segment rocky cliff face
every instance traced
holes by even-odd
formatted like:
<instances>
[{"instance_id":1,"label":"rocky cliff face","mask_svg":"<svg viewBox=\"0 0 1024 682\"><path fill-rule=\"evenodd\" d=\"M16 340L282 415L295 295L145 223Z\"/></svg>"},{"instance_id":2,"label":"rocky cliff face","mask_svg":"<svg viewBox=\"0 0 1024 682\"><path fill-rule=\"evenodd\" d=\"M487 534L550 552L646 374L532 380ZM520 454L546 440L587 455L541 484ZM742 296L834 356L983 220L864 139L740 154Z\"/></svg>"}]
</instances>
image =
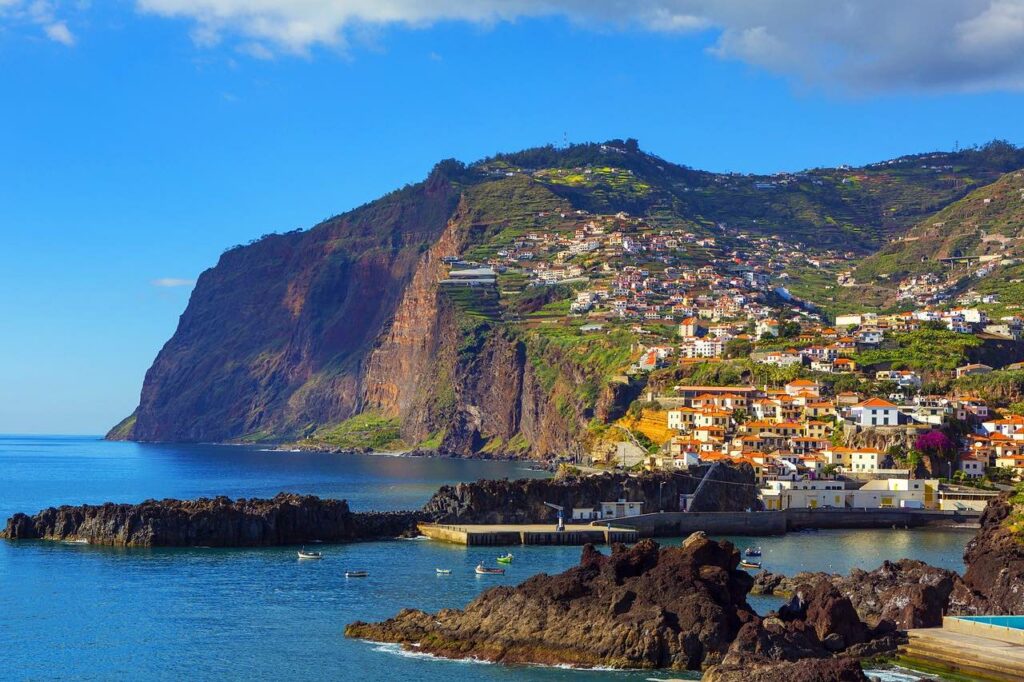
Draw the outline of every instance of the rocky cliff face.
<instances>
[{"instance_id":1,"label":"rocky cliff face","mask_svg":"<svg viewBox=\"0 0 1024 682\"><path fill-rule=\"evenodd\" d=\"M271 499L231 500L225 497L211 499L147 501L137 505L115 504L51 507L31 516L19 513L9 519L1 537L11 540L34 539L87 541L91 544L136 547L170 546L175 547L197 546L228 547L284 545L320 542L344 542L367 539L392 538L414 529L421 516L415 512L386 512L352 513L345 501L282 493Z\"/></svg>"},{"instance_id":2,"label":"rocky cliff face","mask_svg":"<svg viewBox=\"0 0 1024 682\"><path fill-rule=\"evenodd\" d=\"M177 329L147 372L133 426L113 435L151 441L224 441L300 435L312 425L341 421L360 409L365 361L378 337L390 324L405 288L424 259L422 252L439 238L458 203L459 191L443 173L435 172L428 180L309 230L266 237L252 244L225 252L216 266L201 275Z\"/></svg>"},{"instance_id":3,"label":"rocky cliff face","mask_svg":"<svg viewBox=\"0 0 1024 682\"><path fill-rule=\"evenodd\" d=\"M1021 534L1021 515L1024 511L1024 505L1004 495L988 504L982 516L980 530L968 544L964 556L967 569L964 575L964 583L978 597L972 608L966 613L977 613L1017 615L1024 612L1024 545Z\"/></svg>"}]
</instances>

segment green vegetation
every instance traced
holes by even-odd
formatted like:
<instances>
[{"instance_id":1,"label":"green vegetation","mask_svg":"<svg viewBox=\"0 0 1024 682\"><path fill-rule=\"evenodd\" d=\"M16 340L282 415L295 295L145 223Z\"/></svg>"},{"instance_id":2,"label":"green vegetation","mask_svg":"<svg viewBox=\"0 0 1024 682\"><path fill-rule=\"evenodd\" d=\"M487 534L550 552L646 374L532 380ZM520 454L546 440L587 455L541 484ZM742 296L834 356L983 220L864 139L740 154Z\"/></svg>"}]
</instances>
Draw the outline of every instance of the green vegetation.
<instances>
[{"instance_id":1,"label":"green vegetation","mask_svg":"<svg viewBox=\"0 0 1024 682\"><path fill-rule=\"evenodd\" d=\"M966 363L968 351L981 345L981 341L973 335L937 329L921 329L916 331L893 336L897 347L865 351L855 354L852 359L863 367L867 367L888 364L895 369L910 369L924 371L950 371Z\"/></svg>"},{"instance_id":2,"label":"green vegetation","mask_svg":"<svg viewBox=\"0 0 1024 682\"><path fill-rule=\"evenodd\" d=\"M132 436L132 432L136 422L137 414L134 412L114 426L106 435L106 439L111 440L129 440Z\"/></svg>"},{"instance_id":3,"label":"green vegetation","mask_svg":"<svg viewBox=\"0 0 1024 682\"><path fill-rule=\"evenodd\" d=\"M366 412L352 417L336 425L323 427L314 432L309 441L349 450L369 449L374 450L387 450L403 446L400 440L400 424L397 419L384 417L370 412Z\"/></svg>"}]
</instances>

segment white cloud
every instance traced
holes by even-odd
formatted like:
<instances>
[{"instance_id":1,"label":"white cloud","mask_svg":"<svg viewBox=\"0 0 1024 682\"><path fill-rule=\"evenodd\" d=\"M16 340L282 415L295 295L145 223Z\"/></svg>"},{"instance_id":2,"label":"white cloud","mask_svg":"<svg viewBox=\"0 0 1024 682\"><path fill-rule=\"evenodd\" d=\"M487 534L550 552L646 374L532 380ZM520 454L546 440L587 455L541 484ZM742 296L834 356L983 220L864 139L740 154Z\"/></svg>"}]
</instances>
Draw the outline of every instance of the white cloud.
<instances>
[{"instance_id":1,"label":"white cloud","mask_svg":"<svg viewBox=\"0 0 1024 682\"><path fill-rule=\"evenodd\" d=\"M192 279L167 277L152 280L151 284L155 286L164 288L187 287L194 286L196 282Z\"/></svg>"},{"instance_id":2,"label":"white cloud","mask_svg":"<svg viewBox=\"0 0 1024 682\"><path fill-rule=\"evenodd\" d=\"M54 41L69 46L73 46L76 41L75 37L63 21L53 23L49 24L44 27L44 31L49 38Z\"/></svg>"},{"instance_id":3,"label":"white cloud","mask_svg":"<svg viewBox=\"0 0 1024 682\"><path fill-rule=\"evenodd\" d=\"M581 26L605 29L628 28L661 32L711 32L716 41L709 52L718 58L741 61L804 83L855 91L1015 89L1024 88L1024 0L645 0L331 0L135 0L142 12L190 20L200 44L212 44L226 37L239 42L241 49L265 58L267 52L304 54L317 46L345 50L353 36L366 29L396 25L419 29L439 22L456 21L487 25L529 17L561 16Z\"/></svg>"},{"instance_id":4,"label":"white cloud","mask_svg":"<svg viewBox=\"0 0 1024 682\"><path fill-rule=\"evenodd\" d=\"M937 91L1024 90L1024 0L340 0L134 0L139 12L186 21L196 46L209 50L226 42L231 50L263 60L284 54L304 55L319 48L346 52L352 43L376 42L387 27L426 28L441 22L460 22L486 26L535 17L561 17L584 29L642 31L710 36L713 42L708 51L715 58L740 61L801 83L857 92L904 90ZM54 0L0 0L0 24L19 22L40 27L49 38L70 46L76 40L67 23L67 11L88 12L88 3L58 3Z\"/></svg>"},{"instance_id":5,"label":"white cloud","mask_svg":"<svg viewBox=\"0 0 1024 682\"><path fill-rule=\"evenodd\" d=\"M65 21L57 19L55 3L48 0L0 0L0 29L5 24L19 24L42 28L44 36L51 40L69 47L75 45L76 39Z\"/></svg>"}]
</instances>

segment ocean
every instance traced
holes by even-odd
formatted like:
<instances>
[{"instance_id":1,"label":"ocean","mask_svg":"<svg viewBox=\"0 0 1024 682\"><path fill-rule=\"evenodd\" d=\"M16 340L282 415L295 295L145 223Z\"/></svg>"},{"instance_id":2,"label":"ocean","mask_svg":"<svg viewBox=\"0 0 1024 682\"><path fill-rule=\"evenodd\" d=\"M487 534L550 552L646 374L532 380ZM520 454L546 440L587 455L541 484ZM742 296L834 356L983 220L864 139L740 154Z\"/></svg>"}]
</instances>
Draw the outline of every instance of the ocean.
<instances>
[{"instance_id":1,"label":"ocean","mask_svg":"<svg viewBox=\"0 0 1024 682\"><path fill-rule=\"evenodd\" d=\"M119 549L29 541L0 543L0 680L261 679L299 676L346 680L639 680L680 678L680 673L589 671L445 661L402 652L393 647L344 639L343 628L349 621L385 619L407 606L429 610L462 606L490 586L517 583L538 572L557 573L578 562L580 547L512 547L516 557L504 576L475 576L473 566L482 561L491 565L504 548L464 548L419 539L318 546L325 554L323 561L299 562L294 547L247 549ZM50 505L141 501L149 498L214 496L267 497L285 491L348 499L354 510L406 509L420 507L441 484L480 479L544 476L517 462L268 451L258 447L238 446L108 443L93 437L0 436L0 523L17 510L32 513ZM766 569L790 574L803 570L848 571L851 567L875 568L885 559L911 557L960 571L969 531L874 530L866 531L826 531L769 538L729 537L740 546L761 545ZM763 612L778 603L770 598L751 598L752 605ZM345 570L368 570L367 579L345 579ZM438 576L434 568L451 568L451 576Z\"/></svg>"}]
</instances>

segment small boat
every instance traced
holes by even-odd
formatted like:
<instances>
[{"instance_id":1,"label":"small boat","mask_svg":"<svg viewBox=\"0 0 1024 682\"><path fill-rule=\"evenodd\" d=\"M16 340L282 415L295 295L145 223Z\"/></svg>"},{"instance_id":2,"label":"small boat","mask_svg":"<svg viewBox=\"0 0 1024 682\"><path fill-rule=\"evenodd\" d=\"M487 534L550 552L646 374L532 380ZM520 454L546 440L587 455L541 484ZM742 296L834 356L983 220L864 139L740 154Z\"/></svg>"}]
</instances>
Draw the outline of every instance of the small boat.
<instances>
[{"instance_id":1,"label":"small boat","mask_svg":"<svg viewBox=\"0 0 1024 682\"><path fill-rule=\"evenodd\" d=\"M506 572L504 568L491 568L485 567L481 564L476 566L475 571L476 574L487 575L491 574L498 575L502 575Z\"/></svg>"},{"instance_id":2,"label":"small boat","mask_svg":"<svg viewBox=\"0 0 1024 682\"><path fill-rule=\"evenodd\" d=\"M502 556L497 557L497 562L505 564L510 564L514 557L512 553L507 554Z\"/></svg>"},{"instance_id":3,"label":"small boat","mask_svg":"<svg viewBox=\"0 0 1024 682\"><path fill-rule=\"evenodd\" d=\"M368 577L368 572L364 570L359 570L355 571L345 571L345 578L361 578Z\"/></svg>"},{"instance_id":4,"label":"small boat","mask_svg":"<svg viewBox=\"0 0 1024 682\"><path fill-rule=\"evenodd\" d=\"M63 544L76 545L90 544L89 540L85 538L76 538L70 539L63 540Z\"/></svg>"},{"instance_id":5,"label":"small boat","mask_svg":"<svg viewBox=\"0 0 1024 682\"><path fill-rule=\"evenodd\" d=\"M307 551L303 548L298 551L298 559L322 559L322 552Z\"/></svg>"},{"instance_id":6,"label":"small boat","mask_svg":"<svg viewBox=\"0 0 1024 682\"><path fill-rule=\"evenodd\" d=\"M762 556L762 551L760 547L749 547L745 549L744 555L748 557L758 557Z\"/></svg>"},{"instance_id":7,"label":"small boat","mask_svg":"<svg viewBox=\"0 0 1024 682\"><path fill-rule=\"evenodd\" d=\"M449 575L452 573L451 569L446 569L436 568L435 570L437 575Z\"/></svg>"},{"instance_id":8,"label":"small boat","mask_svg":"<svg viewBox=\"0 0 1024 682\"><path fill-rule=\"evenodd\" d=\"M759 562L744 560L739 561L739 567L747 569L760 569L763 565Z\"/></svg>"}]
</instances>

